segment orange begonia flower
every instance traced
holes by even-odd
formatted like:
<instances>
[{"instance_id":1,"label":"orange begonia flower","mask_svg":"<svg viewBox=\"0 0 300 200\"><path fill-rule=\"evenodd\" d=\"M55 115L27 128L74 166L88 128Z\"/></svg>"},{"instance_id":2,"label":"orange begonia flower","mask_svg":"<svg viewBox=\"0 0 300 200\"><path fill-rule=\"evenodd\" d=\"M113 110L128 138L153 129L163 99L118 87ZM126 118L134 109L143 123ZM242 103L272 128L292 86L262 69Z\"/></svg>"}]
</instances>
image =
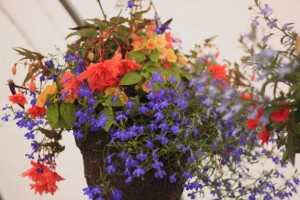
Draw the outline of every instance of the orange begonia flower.
<instances>
[{"instance_id":1,"label":"orange begonia flower","mask_svg":"<svg viewBox=\"0 0 300 200\"><path fill-rule=\"evenodd\" d=\"M46 86L45 91L46 94L52 95L56 93L57 91L57 86L56 82L54 82L50 85Z\"/></svg>"},{"instance_id":2,"label":"orange begonia flower","mask_svg":"<svg viewBox=\"0 0 300 200\"><path fill-rule=\"evenodd\" d=\"M170 62L176 62L177 58L177 56L175 54L173 49L168 49L167 52L167 60Z\"/></svg>"},{"instance_id":3,"label":"orange begonia flower","mask_svg":"<svg viewBox=\"0 0 300 200\"><path fill-rule=\"evenodd\" d=\"M41 92L40 94L37 98L36 105L40 107L44 107L45 104L47 100L47 95L45 91Z\"/></svg>"},{"instance_id":4,"label":"orange begonia flower","mask_svg":"<svg viewBox=\"0 0 300 200\"><path fill-rule=\"evenodd\" d=\"M143 49L147 42L147 39L143 38L136 38L131 44L133 48L133 51L138 51L142 49Z\"/></svg>"},{"instance_id":5,"label":"orange begonia flower","mask_svg":"<svg viewBox=\"0 0 300 200\"><path fill-rule=\"evenodd\" d=\"M165 48L165 47L167 43L166 39L164 35L157 35L154 39L157 47L160 48Z\"/></svg>"},{"instance_id":6,"label":"orange begonia flower","mask_svg":"<svg viewBox=\"0 0 300 200\"><path fill-rule=\"evenodd\" d=\"M150 38L147 43L146 48L147 46L147 49L151 50L156 49L156 43L154 39L152 38Z\"/></svg>"}]
</instances>

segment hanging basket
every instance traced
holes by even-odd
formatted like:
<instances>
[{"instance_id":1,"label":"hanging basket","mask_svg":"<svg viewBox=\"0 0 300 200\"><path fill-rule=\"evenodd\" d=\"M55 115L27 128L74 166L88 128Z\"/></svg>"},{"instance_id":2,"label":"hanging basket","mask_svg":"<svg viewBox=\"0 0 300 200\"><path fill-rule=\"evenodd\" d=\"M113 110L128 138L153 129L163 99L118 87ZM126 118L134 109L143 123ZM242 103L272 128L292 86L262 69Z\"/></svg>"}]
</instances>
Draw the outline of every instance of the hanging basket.
<instances>
[{"instance_id":1,"label":"hanging basket","mask_svg":"<svg viewBox=\"0 0 300 200\"><path fill-rule=\"evenodd\" d=\"M144 174L144 176L140 178L134 178L132 182L128 183L125 183L125 176L123 175L124 167L119 166L116 173L107 175L105 178L106 181L109 181L110 185L119 189L123 192L122 199L125 200L173 200L180 199L183 191L182 184L178 183L170 183L168 176L164 176L164 178L156 178L154 175L154 170L151 170ZM101 177L101 170L105 170L106 166L106 157L102 154L109 142L107 135L103 130L98 132L89 132L86 137L80 140L76 140L76 146L80 149L83 159L84 169L84 173L87 183L88 187L94 187L100 185L102 180L105 177ZM168 168L170 169L166 169L166 174L173 174L175 169ZM104 199L111 199L108 193L103 195Z\"/></svg>"}]
</instances>

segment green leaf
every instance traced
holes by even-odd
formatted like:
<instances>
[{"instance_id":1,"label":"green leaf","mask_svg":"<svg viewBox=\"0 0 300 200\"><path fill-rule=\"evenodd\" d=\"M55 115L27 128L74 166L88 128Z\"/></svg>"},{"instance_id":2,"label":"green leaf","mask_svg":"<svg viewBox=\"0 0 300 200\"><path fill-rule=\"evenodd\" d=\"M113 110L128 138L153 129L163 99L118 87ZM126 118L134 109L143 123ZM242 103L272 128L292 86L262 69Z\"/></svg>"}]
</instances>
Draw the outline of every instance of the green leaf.
<instances>
[{"instance_id":1,"label":"green leaf","mask_svg":"<svg viewBox=\"0 0 300 200\"><path fill-rule=\"evenodd\" d=\"M130 72L124 75L121 80L120 83L122 85L132 85L139 82L142 78L142 76L138 73L134 71Z\"/></svg>"},{"instance_id":2,"label":"green leaf","mask_svg":"<svg viewBox=\"0 0 300 200\"><path fill-rule=\"evenodd\" d=\"M153 85L153 89L154 91L158 91L162 89L164 87L164 83L159 82L155 82Z\"/></svg>"},{"instance_id":3,"label":"green leaf","mask_svg":"<svg viewBox=\"0 0 300 200\"><path fill-rule=\"evenodd\" d=\"M137 61L135 62L140 63L144 61L145 60L145 56L142 52L138 51L131 51L128 56L129 61L130 60Z\"/></svg>"},{"instance_id":4,"label":"green leaf","mask_svg":"<svg viewBox=\"0 0 300 200\"><path fill-rule=\"evenodd\" d=\"M192 77L193 76L189 73L184 71L181 71L181 76L187 79L188 80L190 80Z\"/></svg>"},{"instance_id":5,"label":"green leaf","mask_svg":"<svg viewBox=\"0 0 300 200\"><path fill-rule=\"evenodd\" d=\"M179 73L175 72L174 75L174 76L177 81L176 85L179 85L181 82L181 77Z\"/></svg>"},{"instance_id":6,"label":"green leaf","mask_svg":"<svg viewBox=\"0 0 300 200\"><path fill-rule=\"evenodd\" d=\"M116 107L122 106L124 105L118 97L113 101L112 98L115 96L113 95L108 95L105 100L105 104L109 106L113 106Z\"/></svg>"},{"instance_id":7,"label":"green leaf","mask_svg":"<svg viewBox=\"0 0 300 200\"><path fill-rule=\"evenodd\" d=\"M54 130L53 129L51 130L45 129L40 127L38 128L37 129L37 130L44 134L44 135L50 139L60 140L62 138L61 134L58 133Z\"/></svg>"},{"instance_id":8,"label":"green leaf","mask_svg":"<svg viewBox=\"0 0 300 200\"><path fill-rule=\"evenodd\" d=\"M68 103L62 103L60 107L60 114L65 122L70 128L73 127L73 123L76 119L75 113L76 111L76 106L74 104Z\"/></svg>"},{"instance_id":9,"label":"green leaf","mask_svg":"<svg viewBox=\"0 0 300 200\"><path fill-rule=\"evenodd\" d=\"M108 132L110 128L113 123L114 119L114 116L112 110L111 110L107 108L102 111L103 113L107 118L107 120L105 124L104 130Z\"/></svg>"},{"instance_id":10,"label":"green leaf","mask_svg":"<svg viewBox=\"0 0 300 200\"><path fill-rule=\"evenodd\" d=\"M89 21L94 23L95 26L96 24L97 28L98 26L100 30L106 30L108 28L107 24L106 24L101 20L97 18L92 18L94 19L87 19L83 21L89 22Z\"/></svg>"},{"instance_id":11,"label":"green leaf","mask_svg":"<svg viewBox=\"0 0 300 200\"><path fill-rule=\"evenodd\" d=\"M155 49L156 50L151 51L150 55L149 56L150 60L154 62L155 63L157 63L159 59L159 51Z\"/></svg>"},{"instance_id":12,"label":"green leaf","mask_svg":"<svg viewBox=\"0 0 300 200\"><path fill-rule=\"evenodd\" d=\"M47 109L46 117L50 124L57 124L59 117L59 112L58 105L56 104L50 104Z\"/></svg>"},{"instance_id":13,"label":"green leaf","mask_svg":"<svg viewBox=\"0 0 300 200\"><path fill-rule=\"evenodd\" d=\"M300 104L297 105L297 110L295 112L295 120L296 122L300 122Z\"/></svg>"},{"instance_id":14,"label":"green leaf","mask_svg":"<svg viewBox=\"0 0 300 200\"><path fill-rule=\"evenodd\" d=\"M68 39L70 37L74 36L78 35L76 36L87 37L92 37L96 36L97 32L95 29L83 29L76 31L67 35L66 39Z\"/></svg>"},{"instance_id":15,"label":"green leaf","mask_svg":"<svg viewBox=\"0 0 300 200\"><path fill-rule=\"evenodd\" d=\"M21 47L16 47L18 48L12 48L16 51L21 55L24 56L22 59L19 60L29 59L36 60L41 60L45 57L42 54L35 52L29 50Z\"/></svg>"},{"instance_id":16,"label":"green leaf","mask_svg":"<svg viewBox=\"0 0 300 200\"><path fill-rule=\"evenodd\" d=\"M151 65L153 66L149 66L148 69L150 73L153 73L162 71L162 68L157 66Z\"/></svg>"},{"instance_id":17,"label":"green leaf","mask_svg":"<svg viewBox=\"0 0 300 200\"><path fill-rule=\"evenodd\" d=\"M298 136L297 138L297 128L299 131L299 127L295 124L296 123L290 122L286 125L287 134L288 133L286 145L286 153L285 157L288 157L294 166L295 162L295 154L300 152L300 148L299 143L300 145L300 140Z\"/></svg>"}]
</instances>

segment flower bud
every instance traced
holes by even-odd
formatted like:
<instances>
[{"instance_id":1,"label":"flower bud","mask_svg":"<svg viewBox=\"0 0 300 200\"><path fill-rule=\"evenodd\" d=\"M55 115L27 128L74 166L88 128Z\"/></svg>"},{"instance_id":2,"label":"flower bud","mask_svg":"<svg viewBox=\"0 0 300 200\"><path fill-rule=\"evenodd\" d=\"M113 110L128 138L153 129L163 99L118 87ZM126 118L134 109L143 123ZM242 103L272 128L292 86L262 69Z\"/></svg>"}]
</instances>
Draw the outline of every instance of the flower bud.
<instances>
[{"instance_id":1,"label":"flower bud","mask_svg":"<svg viewBox=\"0 0 300 200\"><path fill-rule=\"evenodd\" d=\"M16 75L17 69L16 70L17 64L15 63L12 68L12 74L15 75Z\"/></svg>"},{"instance_id":2,"label":"flower bud","mask_svg":"<svg viewBox=\"0 0 300 200\"><path fill-rule=\"evenodd\" d=\"M89 50L87 57L90 61L93 61L94 57L94 53L90 51Z\"/></svg>"},{"instance_id":3,"label":"flower bud","mask_svg":"<svg viewBox=\"0 0 300 200\"><path fill-rule=\"evenodd\" d=\"M29 85L28 91L29 90L31 92L36 92L36 85L34 81L31 81Z\"/></svg>"},{"instance_id":4,"label":"flower bud","mask_svg":"<svg viewBox=\"0 0 300 200\"><path fill-rule=\"evenodd\" d=\"M296 40L295 49L295 50L299 55L300 53L300 36L298 36Z\"/></svg>"}]
</instances>

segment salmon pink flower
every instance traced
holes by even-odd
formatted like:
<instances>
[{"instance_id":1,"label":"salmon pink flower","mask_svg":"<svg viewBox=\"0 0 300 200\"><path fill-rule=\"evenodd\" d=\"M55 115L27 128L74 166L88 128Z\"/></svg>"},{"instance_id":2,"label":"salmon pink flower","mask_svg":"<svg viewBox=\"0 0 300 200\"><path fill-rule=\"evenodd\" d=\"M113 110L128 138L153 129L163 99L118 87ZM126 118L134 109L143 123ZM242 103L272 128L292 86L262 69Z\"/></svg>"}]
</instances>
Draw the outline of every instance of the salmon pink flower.
<instances>
[{"instance_id":1,"label":"salmon pink flower","mask_svg":"<svg viewBox=\"0 0 300 200\"><path fill-rule=\"evenodd\" d=\"M11 101L12 103L21 104L19 105L24 106L27 102L27 101L23 93L19 92L19 93L9 96L9 101Z\"/></svg>"},{"instance_id":2,"label":"salmon pink flower","mask_svg":"<svg viewBox=\"0 0 300 200\"><path fill-rule=\"evenodd\" d=\"M121 60L119 67L120 72L119 72L120 74L118 75L122 76L127 73L138 69L142 67L142 65L138 64L134 61L129 60L125 59Z\"/></svg>"},{"instance_id":3,"label":"salmon pink flower","mask_svg":"<svg viewBox=\"0 0 300 200\"><path fill-rule=\"evenodd\" d=\"M116 56L109 60L105 60L104 62L96 63L92 63L84 72L80 74L79 79L80 81L87 80L92 91L95 92L96 90L102 92L107 87L116 85L119 81L120 68L119 67L121 60L121 54L116 55Z\"/></svg>"},{"instance_id":4,"label":"salmon pink flower","mask_svg":"<svg viewBox=\"0 0 300 200\"><path fill-rule=\"evenodd\" d=\"M213 74L214 78L219 79L217 80L222 80L226 78L226 72L225 67L226 69L226 65L213 65L209 67L208 70L210 72Z\"/></svg>"},{"instance_id":5,"label":"salmon pink flower","mask_svg":"<svg viewBox=\"0 0 300 200\"><path fill-rule=\"evenodd\" d=\"M289 115L289 109L287 108L282 108L280 109L279 109L274 112L270 115L271 120L275 122L285 122L287 119ZM282 105L286 105L288 103L284 102L283 101Z\"/></svg>"},{"instance_id":6,"label":"salmon pink flower","mask_svg":"<svg viewBox=\"0 0 300 200\"><path fill-rule=\"evenodd\" d=\"M132 35L133 42L131 44L133 48L133 51L138 51L142 49L143 49L143 48L146 44L147 43L147 39L143 38L138 38L140 37L136 36L136 34L132 34L131 37Z\"/></svg>"},{"instance_id":7,"label":"salmon pink flower","mask_svg":"<svg viewBox=\"0 0 300 200\"><path fill-rule=\"evenodd\" d=\"M46 109L44 107L40 107L36 105L33 106L28 109L28 110L30 118L42 117L43 116L46 114Z\"/></svg>"}]
</instances>

